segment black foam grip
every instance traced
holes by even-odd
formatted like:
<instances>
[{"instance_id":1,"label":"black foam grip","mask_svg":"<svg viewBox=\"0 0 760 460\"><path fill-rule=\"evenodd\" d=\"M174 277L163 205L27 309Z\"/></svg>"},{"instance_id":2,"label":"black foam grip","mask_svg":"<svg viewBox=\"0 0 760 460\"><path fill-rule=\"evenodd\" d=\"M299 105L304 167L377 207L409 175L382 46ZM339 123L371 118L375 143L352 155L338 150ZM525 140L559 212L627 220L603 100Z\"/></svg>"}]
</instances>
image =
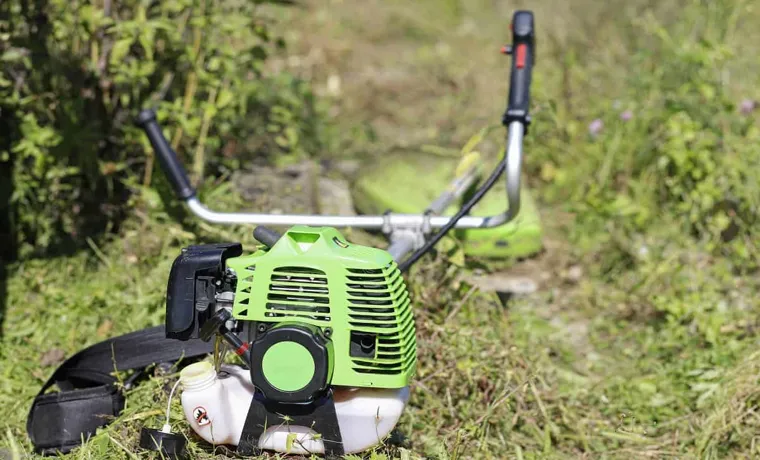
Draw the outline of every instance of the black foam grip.
<instances>
[{"instance_id":1,"label":"black foam grip","mask_svg":"<svg viewBox=\"0 0 760 460\"><path fill-rule=\"evenodd\" d=\"M270 248L274 246L281 237L282 235L276 231L264 226L257 226L253 232L253 236L256 240Z\"/></svg>"},{"instance_id":2,"label":"black foam grip","mask_svg":"<svg viewBox=\"0 0 760 460\"><path fill-rule=\"evenodd\" d=\"M535 62L535 41L533 12L527 11L516 11L513 17L512 26L513 39L512 48L512 59L508 105L503 121L508 124L514 121L519 121L525 124L530 122L529 114L530 92L532 69Z\"/></svg>"},{"instance_id":3,"label":"black foam grip","mask_svg":"<svg viewBox=\"0 0 760 460\"><path fill-rule=\"evenodd\" d=\"M177 155L171 147L162 132L156 118L156 113L151 109L145 109L140 112L136 120L137 125L141 127L145 132L158 158L161 167L172 186L179 199L186 200L195 196L196 192L191 183L182 164L179 161Z\"/></svg>"}]
</instances>

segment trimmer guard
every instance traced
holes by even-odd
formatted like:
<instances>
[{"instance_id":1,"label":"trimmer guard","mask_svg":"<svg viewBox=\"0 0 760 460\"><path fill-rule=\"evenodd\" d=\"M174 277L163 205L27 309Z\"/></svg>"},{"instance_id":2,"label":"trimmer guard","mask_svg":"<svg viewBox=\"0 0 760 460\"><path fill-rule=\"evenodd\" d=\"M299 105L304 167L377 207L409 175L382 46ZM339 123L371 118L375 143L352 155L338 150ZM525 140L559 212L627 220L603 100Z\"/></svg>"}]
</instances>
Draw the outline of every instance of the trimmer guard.
<instances>
[{"instance_id":1,"label":"trimmer guard","mask_svg":"<svg viewBox=\"0 0 760 460\"><path fill-rule=\"evenodd\" d=\"M375 214L390 211L396 213L419 213L446 188L453 178L452 174L461 157L403 152L387 155L375 161L366 168L366 172L355 182L352 191L355 206L361 214ZM513 221L498 227L487 229L457 230L455 235L463 241L466 255L496 259L524 258L535 254L542 249L542 229L536 205L530 194L523 185L521 192L521 207L518 215ZM501 212L505 207L505 185L502 181L476 205L472 212L473 216L487 216ZM454 214L461 203L456 203L443 214L449 216Z\"/></svg>"}]
</instances>

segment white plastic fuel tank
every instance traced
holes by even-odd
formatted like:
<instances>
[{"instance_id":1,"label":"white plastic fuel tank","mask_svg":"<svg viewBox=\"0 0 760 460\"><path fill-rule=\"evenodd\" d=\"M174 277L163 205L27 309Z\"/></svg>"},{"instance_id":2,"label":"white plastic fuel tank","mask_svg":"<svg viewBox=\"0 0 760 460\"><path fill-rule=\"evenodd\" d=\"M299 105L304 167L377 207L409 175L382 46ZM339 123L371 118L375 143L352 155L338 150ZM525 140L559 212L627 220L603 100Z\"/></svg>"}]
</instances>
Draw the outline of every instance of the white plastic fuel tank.
<instances>
[{"instance_id":1,"label":"white plastic fuel tank","mask_svg":"<svg viewBox=\"0 0 760 460\"><path fill-rule=\"evenodd\" d=\"M186 367L180 372L180 382L182 389L181 401L186 418L195 432L209 443L232 445L238 444L254 391L249 371L238 366L223 365L219 376L209 362L199 362ZM361 452L377 444L390 433L397 423L409 397L409 389L345 388L339 387L334 389L335 408L345 453ZM315 432L307 427L294 426L284 423L272 426L259 438L259 448L293 454L324 453L324 446L320 437L314 438ZM288 436L294 434L295 439L288 443Z\"/></svg>"}]
</instances>

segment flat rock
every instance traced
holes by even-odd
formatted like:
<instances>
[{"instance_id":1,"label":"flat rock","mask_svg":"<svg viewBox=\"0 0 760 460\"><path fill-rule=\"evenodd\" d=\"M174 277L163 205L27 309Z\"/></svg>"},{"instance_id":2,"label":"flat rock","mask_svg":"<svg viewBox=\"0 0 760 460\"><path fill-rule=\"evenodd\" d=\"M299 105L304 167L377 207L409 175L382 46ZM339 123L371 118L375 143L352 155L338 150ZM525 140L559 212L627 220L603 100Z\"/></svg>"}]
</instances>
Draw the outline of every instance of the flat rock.
<instances>
[{"instance_id":1,"label":"flat rock","mask_svg":"<svg viewBox=\"0 0 760 460\"><path fill-rule=\"evenodd\" d=\"M342 179L323 177L323 167L312 161L303 162L281 168L264 165L254 166L248 170L236 172L232 180L243 198L250 204L250 210L257 212L277 214L293 213L355 215L354 207L348 182Z\"/></svg>"},{"instance_id":2,"label":"flat rock","mask_svg":"<svg viewBox=\"0 0 760 460\"><path fill-rule=\"evenodd\" d=\"M318 178L318 188L319 194L318 199L319 213L327 215L356 215L351 194L350 184L346 180L323 177Z\"/></svg>"},{"instance_id":3,"label":"flat rock","mask_svg":"<svg viewBox=\"0 0 760 460\"><path fill-rule=\"evenodd\" d=\"M514 275L507 273L492 273L492 274L481 276L473 276L467 279L483 291L488 292L506 293L513 295L528 295L536 292L539 287L539 283L531 277Z\"/></svg>"},{"instance_id":4,"label":"flat rock","mask_svg":"<svg viewBox=\"0 0 760 460\"><path fill-rule=\"evenodd\" d=\"M328 167L331 169L336 171L345 177L352 178L356 177L360 173L362 166L361 161L353 159L349 160L343 160L332 163Z\"/></svg>"}]
</instances>

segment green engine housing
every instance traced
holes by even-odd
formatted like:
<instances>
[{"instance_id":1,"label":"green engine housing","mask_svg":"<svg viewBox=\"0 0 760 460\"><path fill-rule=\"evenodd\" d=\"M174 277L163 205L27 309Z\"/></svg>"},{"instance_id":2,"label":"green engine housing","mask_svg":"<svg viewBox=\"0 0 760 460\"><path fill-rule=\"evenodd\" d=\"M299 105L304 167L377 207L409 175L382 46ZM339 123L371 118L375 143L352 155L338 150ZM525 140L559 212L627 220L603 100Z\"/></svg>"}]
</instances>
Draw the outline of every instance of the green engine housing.
<instances>
[{"instance_id":1,"label":"green engine housing","mask_svg":"<svg viewBox=\"0 0 760 460\"><path fill-rule=\"evenodd\" d=\"M270 348L252 367L259 365L266 379L282 390L289 391L308 379L314 365L303 347L288 340L295 330L294 341L304 334L316 337L316 347L327 356L326 383L337 386L395 388L407 386L416 369L416 348L415 327L408 291L396 263L386 251L348 243L342 234L335 229L297 226L290 229L270 249L227 260L227 267L235 271L237 279L232 315L237 321L252 321L262 330L282 332L280 342Z\"/></svg>"}]
</instances>

